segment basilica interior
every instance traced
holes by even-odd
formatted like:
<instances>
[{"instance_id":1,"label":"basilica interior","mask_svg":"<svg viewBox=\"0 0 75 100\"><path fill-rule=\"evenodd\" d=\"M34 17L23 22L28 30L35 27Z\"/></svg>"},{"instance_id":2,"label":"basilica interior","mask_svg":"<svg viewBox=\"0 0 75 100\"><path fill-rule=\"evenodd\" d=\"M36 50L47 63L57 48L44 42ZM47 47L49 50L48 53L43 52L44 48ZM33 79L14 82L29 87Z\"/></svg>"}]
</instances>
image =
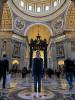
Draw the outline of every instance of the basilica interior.
<instances>
[{"instance_id":1,"label":"basilica interior","mask_svg":"<svg viewBox=\"0 0 75 100\"><path fill-rule=\"evenodd\" d=\"M65 59L70 57L73 60L75 60L75 0L0 0L0 59L2 59L2 54L7 54L7 55L9 62L9 69L11 70L15 68L17 69L18 73L12 76L11 78L10 87L3 91L2 88L1 83L2 85L2 79L0 82L0 100L75 100L75 82L74 85L73 91L70 92L68 89L68 85L64 77L65 76L61 74L60 79L56 78L56 76L52 76L52 78L51 78L46 75L43 77L42 84L42 90L41 97L33 98L32 94L33 92L33 78L31 74L32 68L32 59L35 58L37 49L38 50L40 50L41 56L43 60L43 68L46 70L51 69L55 71L56 70L63 70L64 62ZM21 72L24 67L26 68L28 73L25 78L22 79L21 74Z\"/></svg>"}]
</instances>

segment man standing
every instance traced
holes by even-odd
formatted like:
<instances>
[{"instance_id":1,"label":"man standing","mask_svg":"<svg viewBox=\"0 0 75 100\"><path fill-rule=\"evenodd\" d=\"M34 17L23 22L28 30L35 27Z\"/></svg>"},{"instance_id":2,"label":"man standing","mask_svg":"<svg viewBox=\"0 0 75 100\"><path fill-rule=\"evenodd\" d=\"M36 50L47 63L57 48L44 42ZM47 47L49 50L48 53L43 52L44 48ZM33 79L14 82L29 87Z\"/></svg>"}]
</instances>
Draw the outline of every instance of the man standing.
<instances>
[{"instance_id":1,"label":"man standing","mask_svg":"<svg viewBox=\"0 0 75 100\"><path fill-rule=\"evenodd\" d=\"M5 54L3 55L2 64L2 72L3 82L2 86L3 84L2 88L3 87L4 90L6 83L6 74L9 70L9 62L7 58L7 55Z\"/></svg>"},{"instance_id":2,"label":"man standing","mask_svg":"<svg viewBox=\"0 0 75 100\"><path fill-rule=\"evenodd\" d=\"M36 96L37 92L37 82L38 84L38 96L42 96L40 95L41 89L41 80L43 73L43 60L40 56L40 51L36 51L36 58L33 59L32 68L32 74L34 78L34 96Z\"/></svg>"}]
</instances>

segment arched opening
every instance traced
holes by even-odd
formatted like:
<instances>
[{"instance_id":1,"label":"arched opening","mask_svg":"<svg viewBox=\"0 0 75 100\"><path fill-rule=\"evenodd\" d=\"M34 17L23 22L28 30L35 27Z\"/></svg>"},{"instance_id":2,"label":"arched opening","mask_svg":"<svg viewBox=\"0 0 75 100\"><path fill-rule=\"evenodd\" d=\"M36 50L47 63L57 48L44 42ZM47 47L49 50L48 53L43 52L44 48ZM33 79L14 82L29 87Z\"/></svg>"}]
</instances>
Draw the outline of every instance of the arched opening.
<instances>
[{"instance_id":1,"label":"arched opening","mask_svg":"<svg viewBox=\"0 0 75 100\"><path fill-rule=\"evenodd\" d=\"M51 29L46 26L42 24L35 24L31 26L29 26L29 28L27 30L26 34L28 38L29 43L31 39L35 39L39 32L40 38L43 39L41 40L46 39L48 43L50 36L52 36L52 32Z\"/></svg>"},{"instance_id":2,"label":"arched opening","mask_svg":"<svg viewBox=\"0 0 75 100\"><path fill-rule=\"evenodd\" d=\"M47 48L49 40L52 35L52 31L49 30L52 30L47 27L47 26L40 24L34 24L36 25L31 25L33 26L29 27L29 29L27 29L26 34L27 37L29 42L30 48L30 65L29 65L31 69L32 63L32 59L36 57L35 54L36 56L36 51L39 50L41 54L41 58L43 58L44 64L44 68L47 68Z\"/></svg>"},{"instance_id":3,"label":"arched opening","mask_svg":"<svg viewBox=\"0 0 75 100\"><path fill-rule=\"evenodd\" d=\"M12 69L11 67L12 74L15 73L15 74L19 71L19 67L20 61L16 59L13 59L12 62Z\"/></svg>"}]
</instances>

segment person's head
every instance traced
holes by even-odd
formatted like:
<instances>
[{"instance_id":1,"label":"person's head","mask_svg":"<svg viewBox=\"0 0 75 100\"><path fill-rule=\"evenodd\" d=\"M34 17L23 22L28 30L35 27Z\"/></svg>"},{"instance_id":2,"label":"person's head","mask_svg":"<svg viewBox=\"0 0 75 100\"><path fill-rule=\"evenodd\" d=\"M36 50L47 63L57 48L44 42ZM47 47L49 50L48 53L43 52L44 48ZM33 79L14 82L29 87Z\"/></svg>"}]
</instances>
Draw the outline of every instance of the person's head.
<instances>
[{"instance_id":1,"label":"person's head","mask_svg":"<svg viewBox=\"0 0 75 100\"><path fill-rule=\"evenodd\" d=\"M41 54L40 56L40 51L36 51L36 57L39 58L40 58Z\"/></svg>"},{"instance_id":2,"label":"person's head","mask_svg":"<svg viewBox=\"0 0 75 100\"><path fill-rule=\"evenodd\" d=\"M6 58L8 56L5 54L4 53L3 58Z\"/></svg>"}]
</instances>

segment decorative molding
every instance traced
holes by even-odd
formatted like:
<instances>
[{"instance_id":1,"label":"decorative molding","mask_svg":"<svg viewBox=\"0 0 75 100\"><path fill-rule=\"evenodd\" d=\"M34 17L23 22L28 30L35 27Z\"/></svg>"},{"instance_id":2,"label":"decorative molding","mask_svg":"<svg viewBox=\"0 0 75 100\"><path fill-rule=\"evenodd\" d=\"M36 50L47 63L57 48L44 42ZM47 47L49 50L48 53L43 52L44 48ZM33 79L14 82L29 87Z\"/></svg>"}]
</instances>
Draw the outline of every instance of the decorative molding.
<instances>
[{"instance_id":1,"label":"decorative molding","mask_svg":"<svg viewBox=\"0 0 75 100\"><path fill-rule=\"evenodd\" d=\"M9 5L13 11L15 13L19 16L26 20L27 20L31 22L40 22L49 21L54 19L60 15L61 13L65 11L71 1L70 0L66 0L64 4L55 12L46 16L37 17L31 16L28 15L24 13L17 8L16 7L12 2L12 0L8 0ZM14 9L13 10L13 8L14 8Z\"/></svg>"}]
</instances>

